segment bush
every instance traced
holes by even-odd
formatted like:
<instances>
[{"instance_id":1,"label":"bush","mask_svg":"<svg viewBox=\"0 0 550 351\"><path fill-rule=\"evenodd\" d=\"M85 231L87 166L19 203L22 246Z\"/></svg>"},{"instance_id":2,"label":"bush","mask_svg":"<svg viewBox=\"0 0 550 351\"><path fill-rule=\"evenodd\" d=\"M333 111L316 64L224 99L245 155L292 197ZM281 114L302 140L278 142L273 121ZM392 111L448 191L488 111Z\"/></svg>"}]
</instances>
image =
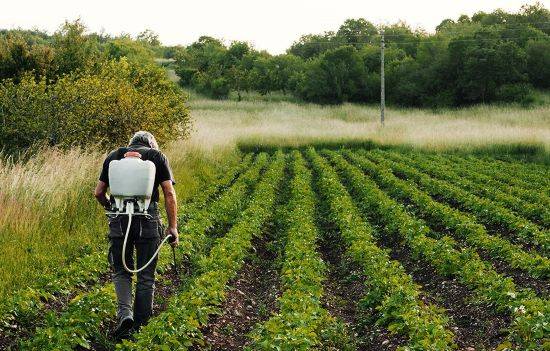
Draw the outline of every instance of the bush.
<instances>
[{"instance_id":1,"label":"bush","mask_svg":"<svg viewBox=\"0 0 550 351\"><path fill-rule=\"evenodd\" d=\"M189 131L190 120L184 95L166 77L162 68L152 65L142 65L122 59L118 61L108 61L100 65L94 72L72 73L47 86L44 79L37 82L29 75L25 76L19 85L9 79L0 84L0 118L3 122L0 128L0 146L10 151L28 147L39 141L45 141L50 144L65 147L98 144L104 147L112 147L128 139L134 131L145 129L153 133L161 143L177 137L186 136Z\"/></svg>"},{"instance_id":2,"label":"bush","mask_svg":"<svg viewBox=\"0 0 550 351\"><path fill-rule=\"evenodd\" d=\"M307 101L326 103L341 103L347 101L357 101L361 100L364 89L366 73L363 63L356 49L351 46L345 46L337 49L327 51L319 57L309 62L306 66L305 72L298 86L299 94Z\"/></svg>"},{"instance_id":3,"label":"bush","mask_svg":"<svg viewBox=\"0 0 550 351\"><path fill-rule=\"evenodd\" d=\"M496 99L500 101L509 102L516 102L524 104L529 104L535 101L531 91L531 86L528 84L519 84L507 84L502 86L497 89L496 95Z\"/></svg>"}]
</instances>

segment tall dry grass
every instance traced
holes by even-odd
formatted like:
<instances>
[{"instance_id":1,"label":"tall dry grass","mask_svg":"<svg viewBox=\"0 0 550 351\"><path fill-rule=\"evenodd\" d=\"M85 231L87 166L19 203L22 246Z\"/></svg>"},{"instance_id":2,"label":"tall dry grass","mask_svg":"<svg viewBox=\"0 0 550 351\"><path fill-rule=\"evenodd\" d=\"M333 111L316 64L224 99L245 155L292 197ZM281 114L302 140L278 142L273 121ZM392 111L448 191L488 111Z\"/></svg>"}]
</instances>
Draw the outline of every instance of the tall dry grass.
<instances>
[{"instance_id":1,"label":"tall dry grass","mask_svg":"<svg viewBox=\"0 0 550 351\"><path fill-rule=\"evenodd\" d=\"M511 106L478 106L456 110L433 111L425 109L387 109L385 127L381 127L379 121L379 111L377 107L346 104L339 106L322 106L310 104L300 104L285 102L217 101L194 97L192 101L192 116L196 123L196 132L192 139L206 148L222 144L233 145L241 139L251 139L257 142L269 142L273 140L292 145L316 141L339 140L362 140L369 139L383 144L412 146L438 150L444 150L452 148L470 148L498 144L540 144L550 151L550 106L543 106L530 109Z\"/></svg>"},{"instance_id":2,"label":"tall dry grass","mask_svg":"<svg viewBox=\"0 0 550 351\"><path fill-rule=\"evenodd\" d=\"M77 256L96 249L104 240L104 233L98 231L102 216L92 197L92 191L101 161L100 153L84 152L77 149L65 152L52 148L45 148L25 162L14 162L10 159L0 158L0 236L1 263L0 268L0 296L4 296L15 288L29 285L43 274L48 274L61 264L63 264Z\"/></svg>"},{"instance_id":3,"label":"tall dry grass","mask_svg":"<svg viewBox=\"0 0 550 351\"><path fill-rule=\"evenodd\" d=\"M102 208L96 203L93 192L106 153L77 150L62 151L54 148L43 148L28 160L16 162L0 154L0 298L3 298L23 287L39 285L39 278L53 273L57 268L70 263L76 257L97 250L107 250L107 227ZM177 181L176 190L181 201L188 201L190 197L222 172L225 167L238 162L238 154L232 150L228 149L205 152L196 145L186 141L176 141L164 150L169 158Z\"/></svg>"}]
</instances>

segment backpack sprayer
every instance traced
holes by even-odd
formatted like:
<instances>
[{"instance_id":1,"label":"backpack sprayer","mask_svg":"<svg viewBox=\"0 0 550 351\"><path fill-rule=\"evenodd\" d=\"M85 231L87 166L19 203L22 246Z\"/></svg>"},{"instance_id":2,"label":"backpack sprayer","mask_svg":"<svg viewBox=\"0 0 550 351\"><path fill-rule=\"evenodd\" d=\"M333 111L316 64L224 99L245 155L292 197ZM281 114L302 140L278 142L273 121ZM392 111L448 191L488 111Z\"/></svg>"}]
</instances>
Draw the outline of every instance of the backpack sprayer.
<instances>
[{"instance_id":1,"label":"backpack sprayer","mask_svg":"<svg viewBox=\"0 0 550 351\"><path fill-rule=\"evenodd\" d=\"M143 267L133 270L128 267L126 261L126 247L133 216L139 216L152 217L147 213L150 203L154 184L156 167L153 162L141 160L139 153L127 153L123 159L119 160L114 160L110 162L108 172L110 192L115 199L114 212L107 212L106 214L115 216L124 215L128 215L128 223L124 238L122 252L122 262L125 269L131 273L137 273L148 267L158 254L163 244L167 241L173 242L175 239L173 235L167 235L163 240L151 258ZM174 253L174 267L175 265L175 250Z\"/></svg>"}]
</instances>

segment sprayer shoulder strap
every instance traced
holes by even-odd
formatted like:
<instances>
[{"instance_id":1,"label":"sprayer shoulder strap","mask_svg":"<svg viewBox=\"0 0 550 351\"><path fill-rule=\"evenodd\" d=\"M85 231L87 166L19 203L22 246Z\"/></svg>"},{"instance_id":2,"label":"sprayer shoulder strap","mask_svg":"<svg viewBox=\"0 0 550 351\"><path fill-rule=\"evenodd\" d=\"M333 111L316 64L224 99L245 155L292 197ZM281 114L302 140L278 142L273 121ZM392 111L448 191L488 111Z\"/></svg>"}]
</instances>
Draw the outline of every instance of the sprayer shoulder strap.
<instances>
[{"instance_id":1,"label":"sprayer shoulder strap","mask_svg":"<svg viewBox=\"0 0 550 351\"><path fill-rule=\"evenodd\" d=\"M124 158L124 154L130 150L128 147L121 147L117 150L116 159L120 159Z\"/></svg>"}]
</instances>

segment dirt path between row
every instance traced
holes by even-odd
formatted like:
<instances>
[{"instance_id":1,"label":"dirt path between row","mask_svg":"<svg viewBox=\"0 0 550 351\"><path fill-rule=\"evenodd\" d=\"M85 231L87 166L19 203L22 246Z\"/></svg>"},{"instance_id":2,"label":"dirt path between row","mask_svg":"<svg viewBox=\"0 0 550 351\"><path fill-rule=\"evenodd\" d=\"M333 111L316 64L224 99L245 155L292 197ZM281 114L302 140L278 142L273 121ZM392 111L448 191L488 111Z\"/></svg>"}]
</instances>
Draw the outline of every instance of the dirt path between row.
<instances>
[{"instance_id":1,"label":"dirt path between row","mask_svg":"<svg viewBox=\"0 0 550 351\"><path fill-rule=\"evenodd\" d=\"M221 308L222 313L213 319L203 331L207 350L241 350L249 344L248 334L256 324L265 321L276 308L276 301L280 293L279 273L274 264L276 256L268 248L267 240L256 238L253 245L254 253L249 256L235 279L231 283L226 295L226 299Z\"/></svg>"}]
</instances>

